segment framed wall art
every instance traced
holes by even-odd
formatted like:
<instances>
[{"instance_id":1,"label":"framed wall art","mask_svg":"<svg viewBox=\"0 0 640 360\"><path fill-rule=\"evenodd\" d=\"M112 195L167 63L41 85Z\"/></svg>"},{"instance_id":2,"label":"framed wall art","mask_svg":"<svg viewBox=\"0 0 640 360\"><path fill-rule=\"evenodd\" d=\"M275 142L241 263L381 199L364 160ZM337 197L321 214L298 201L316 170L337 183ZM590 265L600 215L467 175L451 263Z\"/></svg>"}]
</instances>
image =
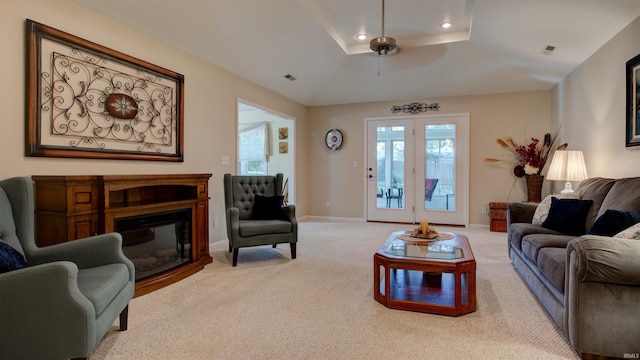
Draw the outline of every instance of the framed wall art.
<instances>
[{"instance_id":1,"label":"framed wall art","mask_svg":"<svg viewBox=\"0 0 640 360\"><path fill-rule=\"evenodd\" d=\"M636 146L640 145L640 55L638 55L626 63L626 86L627 90L626 109L626 147Z\"/></svg>"},{"instance_id":2,"label":"framed wall art","mask_svg":"<svg viewBox=\"0 0 640 360\"><path fill-rule=\"evenodd\" d=\"M288 127L281 127L283 128L278 128L279 139L282 140L284 140L288 139L289 136L288 131Z\"/></svg>"},{"instance_id":3,"label":"framed wall art","mask_svg":"<svg viewBox=\"0 0 640 360\"><path fill-rule=\"evenodd\" d=\"M288 154L288 142L284 141L280 141L282 142L279 142L279 153L282 154Z\"/></svg>"},{"instance_id":4,"label":"framed wall art","mask_svg":"<svg viewBox=\"0 0 640 360\"><path fill-rule=\"evenodd\" d=\"M184 76L177 73L27 19L28 62L27 67L26 156L175 161L183 161L183 132Z\"/></svg>"}]
</instances>

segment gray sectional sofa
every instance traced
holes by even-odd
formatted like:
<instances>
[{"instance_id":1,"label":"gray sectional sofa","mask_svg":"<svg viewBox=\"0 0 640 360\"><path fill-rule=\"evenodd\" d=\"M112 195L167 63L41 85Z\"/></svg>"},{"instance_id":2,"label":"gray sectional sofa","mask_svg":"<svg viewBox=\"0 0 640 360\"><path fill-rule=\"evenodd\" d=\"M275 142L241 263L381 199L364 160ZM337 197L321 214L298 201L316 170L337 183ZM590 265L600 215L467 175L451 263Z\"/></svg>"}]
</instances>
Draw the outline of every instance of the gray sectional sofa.
<instances>
[{"instance_id":1,"label":"gray sectional sofa","mask_svg":"<svg viewBox=\"0 0 640 360\"><path fill-rule=\"evenodd\" d=\"M640 177L620 179L592 178L581 182L576 191L583 204L589 202L584 219L584 230L570 235L553 226L549 226L553 212L554 218L562 207L556 207L549 212L549 217L541 224L532 224L537 204L525 203L511 203L507 205L508 253L514 266L530 289L568 338L575 351L585 359L593 355L624 358L637 357L640 352L640 240L620 238L615 235L587 234L594 229L606 227L614 223L609 215L616 213L634 214L640 210ZM580 221L569 217L559 220L560 224L574 225Z\"/></svg>"}]
</instances>

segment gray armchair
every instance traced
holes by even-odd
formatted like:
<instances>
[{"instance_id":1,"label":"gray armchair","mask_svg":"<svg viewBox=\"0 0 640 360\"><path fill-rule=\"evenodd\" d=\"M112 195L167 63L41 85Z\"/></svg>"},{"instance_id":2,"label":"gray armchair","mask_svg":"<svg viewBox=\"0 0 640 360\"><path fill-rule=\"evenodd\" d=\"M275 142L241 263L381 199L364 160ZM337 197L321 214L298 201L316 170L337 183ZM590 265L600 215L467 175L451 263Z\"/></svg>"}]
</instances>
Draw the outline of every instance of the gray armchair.
<instances>
[{"instance_id":1,"label":"gray armchair","mask_svg":"<svg viewBox=\"0 0 640 360\"><path fill-rule=\"evenodd\" d=\"M232 265L236 267L239 248L266 245L271 245L275 248L278 243L290 243L291 258L296 259L296 249L298 226L295 214L295 205L282 206L282 200L275 197L282 197L283 173L275 176L236 176L229 174L224 174L224 187L227 231L229 241L229 251L233 253Z\"/></svg>"},{"instance_id":2,"label":"gray armchair","mask_svg":"<svg viewBox=\"0 0 640 360\"><path fill-rule=\"evenodd\" d=\"M28 178L20 177L0 181L0 240L23 255L29 266L0 274L0 359L45 359L86 358L119 316L120 330L127 330L128 304L134 293L135 281L134 266L123 254L121 245L122 239L118 233L106 234L40 248L34 242L34 202L32 181Z\"/></svg>"}]
</instances>

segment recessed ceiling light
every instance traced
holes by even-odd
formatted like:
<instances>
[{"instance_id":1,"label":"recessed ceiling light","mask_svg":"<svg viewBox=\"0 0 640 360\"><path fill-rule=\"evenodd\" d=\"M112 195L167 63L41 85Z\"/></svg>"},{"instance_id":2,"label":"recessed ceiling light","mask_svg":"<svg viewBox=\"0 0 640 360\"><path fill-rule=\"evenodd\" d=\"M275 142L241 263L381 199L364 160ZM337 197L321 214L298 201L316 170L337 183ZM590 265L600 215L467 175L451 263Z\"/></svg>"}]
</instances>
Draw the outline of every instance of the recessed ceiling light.
<instances>
[{"instance_id":1,"label":"recessed ceiling light","mask_svg":"<svg viewBox=\"0 0 640 360\"><path fill-rule=\"evenodd\" d=\"M356 39L363 41L368 39L369 37L369 35L365 34L357 34L356 37Z\"/></svg>"},{"instance_id":2,"label":"recessed ceiling light","mask_svg":"<svg viewBox=\"0 0 640 360\"><path fill-rule=\"evenodd\" d=\"M446 29L450 28L452 25L452 23L450 22L443 22L440 26L441 28Z\"/></svg>"}]
</instances>

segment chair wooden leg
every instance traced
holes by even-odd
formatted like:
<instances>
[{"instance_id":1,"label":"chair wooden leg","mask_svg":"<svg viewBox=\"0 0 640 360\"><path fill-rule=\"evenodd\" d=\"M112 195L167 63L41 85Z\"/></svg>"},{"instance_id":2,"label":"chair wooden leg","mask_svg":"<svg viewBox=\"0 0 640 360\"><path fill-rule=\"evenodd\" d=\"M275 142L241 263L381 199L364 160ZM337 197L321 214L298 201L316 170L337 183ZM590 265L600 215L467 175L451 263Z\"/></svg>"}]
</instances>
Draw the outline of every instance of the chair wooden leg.
<instances>
[{"instance_id":1,"label":"chair wooden leg","mask_svg":"<svg viewBox=\"0 0 640 360\"><path fill-rule=\"evenodd\" d=\"M236 248L234 249L233 250L233 254L232 265L234 268L237 264L238 254L239 250L240 249Z\"/></svg>"},{"instance_id":2,"label":"chair wooden leg","mask_svg":"<svg viewBox=\"0 0 640 360\"><path fill-rule=\"evenodd\" d=\"M229 244L229 252L232 252L232 246L230 241Z\"/></svg>"},{"instance_id":3,"label":"chair wooden leg","mask_svg":"<svg viewBox=\"0 0 640 360\"><path fill-rule=\"evenodd\" d=\"M277 244L273 244L272 247L272 248L276 248Z\"/></svg>"},{"instance_id":4,"label":"chair wooden leg","mask_svg":"<svg viewBox=\"0 0 640 360\"><path fill-rule=\"evenodd\" d=\"M120 331L126 331L128 328L128 305L127 305L120 314L119 318L120 326Z\"/></svg>"},{"instance_id":5,"label":"chair wooden leg","mask_svg":"<svg viewBox=\"0 0 640 360\"><path fill-rule=\"evenodd\" d=\"M296 243L290 243L291 253L291 255L292 259L296 259Z\"/></svg>"}]
</instances>

